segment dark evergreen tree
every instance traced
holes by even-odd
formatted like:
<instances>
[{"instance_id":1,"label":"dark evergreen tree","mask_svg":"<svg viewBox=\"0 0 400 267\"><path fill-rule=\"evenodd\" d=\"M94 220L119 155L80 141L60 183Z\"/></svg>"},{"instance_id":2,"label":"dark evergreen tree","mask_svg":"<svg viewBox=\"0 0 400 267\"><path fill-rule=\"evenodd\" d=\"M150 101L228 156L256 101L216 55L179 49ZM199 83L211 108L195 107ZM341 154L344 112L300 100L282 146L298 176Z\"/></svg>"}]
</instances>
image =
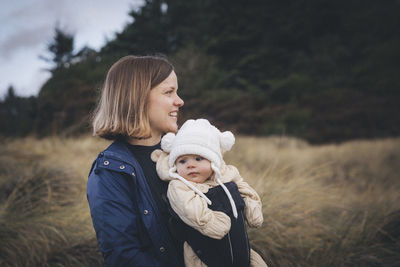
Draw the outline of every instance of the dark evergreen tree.
<instances>
[{"instance_id":1,"label":"dark evergreen tree","mask_svg":"<svg viewBox=\"0 0 400 267\"><path fill-rule=\"evenodd\" d=\"M50 59L41 55L40 58L48 62L51 62L55 64L53 71L62 68L67 68L69 67L74 56L73 54L74 46L74 36L62 29L58 26L56 26L54 32L54 36L52 41L48 44L47 48L51 55Z\"/></svg>"},{"instance_id":2,"label":"dark evergreen tree","mask_svg":"<svg viewBox=\"0 0 400 267\"><path fill-rule=\"evenodd\" d=\"M10 136L24 136L28 134L33 132L33 123L35 119L36 115L36 97L30 97L26 98L24 97L20 97L16 95L13 86L9 86L7 93L4 100L0 102L0 122L2 126L0 129L0 134Z\"/></svg>"},{"instance_id":3,"label":"dark evergreen tree","mask_svg":"<svg viewBox=\"0 0 400 267\"><path fill-rule=\"evenodd\" d=\"M49 49L54 57L49 60L57 65L52 71L52 77L43 85L38 98L38 113L36 125L40 134L67 132L78 132L87 126L87 118L96 101L96 97L107 70L117 59L128 54L143 55L158 53L166 54L173 63L179 76L180 93L185 101L182 118L205 117L213 121L216 125L246 134L284 134L300 136L314 142L338 141L356 137L380 137L400 134L400 119L392 115L399 113L400 89L400 65L398 61L400 40L400 4L395 0L382 1L366 0L335 1L321 0L287 0L283 1L257 0L147 0L142 7L129 12L133 20L98 52L86 47L73 55L73 37L56 28L54 40L49 44Z\"/></svg>"},{"instance_id":4,"label":"dark evergreen tree","mask_svg":"<svg viewBox=\"0 0 400 267\"><path fill-rule=\"evenodd\" d=\"M129 14L132 18L133 22L127 25L121 33L117 33L116 38L108 43L102 50L104 54L115 54L119 55L134 54L139 55L159 53L169 53L172 39L168 36L169 31L168 27L167 6L163 0L146 0L142 8L135 10L131 10Z\"/></svg>"}]
</instances>

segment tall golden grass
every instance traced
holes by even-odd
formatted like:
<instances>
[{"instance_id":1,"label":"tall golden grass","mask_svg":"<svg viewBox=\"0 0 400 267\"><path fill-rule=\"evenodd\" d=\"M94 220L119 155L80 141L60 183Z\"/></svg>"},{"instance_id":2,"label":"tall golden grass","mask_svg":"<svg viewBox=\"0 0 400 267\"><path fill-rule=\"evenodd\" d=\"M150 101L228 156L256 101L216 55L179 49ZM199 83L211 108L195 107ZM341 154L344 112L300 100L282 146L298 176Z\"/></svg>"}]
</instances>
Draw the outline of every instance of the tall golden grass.
<instances>
[{"instance_id":1,"label":"tall golden grass","mask_svg":"<svg viewBox=\"0 0 400 267\"><path fill-rule=\"evenodd\" d=\"M226 162L237 166L243 176L260 194L263 202L264 224L260 229L248 229L252 246L262 254L269 266L400 266L400 138L369 141L354 141L338 145L312 146L301 140L283 137L256 138L252 137L239 137L233 150L224 155ZM1 140L0 148L0 266L102 266L102 257L98 251L85 194L87 175L93 159L109 142L86 136L77 139L59 138L36 139L30 138Z\"/></svg>"}]
</instances>

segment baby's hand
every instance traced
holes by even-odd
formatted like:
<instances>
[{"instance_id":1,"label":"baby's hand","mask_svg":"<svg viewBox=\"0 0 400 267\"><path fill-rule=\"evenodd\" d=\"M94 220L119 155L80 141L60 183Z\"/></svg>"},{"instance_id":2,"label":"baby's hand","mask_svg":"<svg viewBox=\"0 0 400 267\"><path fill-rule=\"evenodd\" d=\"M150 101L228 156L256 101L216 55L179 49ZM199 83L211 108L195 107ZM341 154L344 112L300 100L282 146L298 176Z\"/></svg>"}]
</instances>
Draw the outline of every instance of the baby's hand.
<instances>
[{"instance_id":1,"label":"baby's hand","mask_svg":"<svg viewBox=\"0 0 400 267\"><path fill-rule=\"evenodd\" d=\"M204 234L212 238L217 239L221 239L230 231L231 225L231 220L229 216L222 212L218 211L212 211L213 215L213 220L210 220L207 224L207 226L203 227Z\"/></svg>"}]
</instances>

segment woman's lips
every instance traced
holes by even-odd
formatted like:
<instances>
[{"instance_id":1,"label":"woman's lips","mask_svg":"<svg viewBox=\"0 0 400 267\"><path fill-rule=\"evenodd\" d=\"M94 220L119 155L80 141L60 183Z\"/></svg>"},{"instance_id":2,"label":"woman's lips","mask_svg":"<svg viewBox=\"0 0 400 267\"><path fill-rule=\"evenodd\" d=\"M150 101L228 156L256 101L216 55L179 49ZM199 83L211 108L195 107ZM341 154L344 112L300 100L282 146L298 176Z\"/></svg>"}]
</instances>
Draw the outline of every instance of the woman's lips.
<instances>
[{"instance_id":1,"label":"woman's lips","mask_svg":"<svg viewBox=\"0 0 400 267\"><path fill-rule=\"evenodd\" d=\"M178 116L178 111L173 111L169 113L169 117L170 116L177 118Z\"/></svg>"}]
</instances>

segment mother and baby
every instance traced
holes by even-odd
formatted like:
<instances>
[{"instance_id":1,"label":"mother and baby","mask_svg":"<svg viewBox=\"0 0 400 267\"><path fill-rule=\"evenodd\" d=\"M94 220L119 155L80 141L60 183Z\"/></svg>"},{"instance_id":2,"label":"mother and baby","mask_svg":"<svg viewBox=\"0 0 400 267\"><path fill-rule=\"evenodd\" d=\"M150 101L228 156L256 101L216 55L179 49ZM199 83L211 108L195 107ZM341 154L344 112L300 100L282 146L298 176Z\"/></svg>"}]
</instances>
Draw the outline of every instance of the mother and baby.
<instances>
[{"instance_id":1,"label":"mother and baby","mask_svg":"<svg viewBox=\"0 0 400 267\"><path fill-rule=\"evenodd\" d=\"M102 91L101 98L93 117L93 130L95 135L114 141L111 145L98 155L91 168L87 185L87 193L93 224L106 266L141 266L145 267L172 266L177 267L222 266L266 266L265 262L249 245L245 222L251 227L260 227L263 221L261 200L256 191L247 184L234 166L225 164L222 153L230 150L236 140L231 132L222 132L204 119L188 120L178 129L177 121L178 113L184 102L178 95L178 86L177 77L173 67L165 58L150 56L126 56L117 61L109 70Z\"/></svg>"}]
</instances>

